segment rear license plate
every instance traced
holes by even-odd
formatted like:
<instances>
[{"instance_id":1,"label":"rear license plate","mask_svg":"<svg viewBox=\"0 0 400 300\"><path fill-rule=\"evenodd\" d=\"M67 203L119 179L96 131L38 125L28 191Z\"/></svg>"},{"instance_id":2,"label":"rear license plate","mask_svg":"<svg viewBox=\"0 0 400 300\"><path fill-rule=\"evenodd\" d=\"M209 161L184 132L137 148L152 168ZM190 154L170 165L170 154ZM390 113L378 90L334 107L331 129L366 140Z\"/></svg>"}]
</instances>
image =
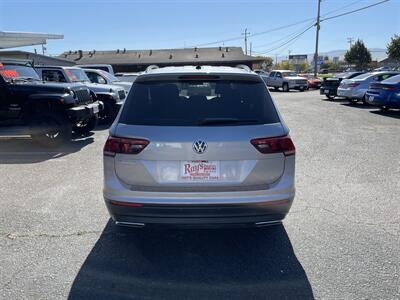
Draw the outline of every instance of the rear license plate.
<instances>
[{"instance_id":1,"label":"rear license plate","mask_svg":"<svg viewBox=\"0 0 400 300\"><path fill-rule=\"evenodd\" d=\"M329 90L327 89L325 89L324 92L325 94L329 94Z\"/></svg>"},{"instance_id":2,"label":"rear license plate","mask_svg":"<svg viewBox=\"0 0 400 300\"><path fill-rule=\"evenodd\" d=\"M180 176L182 180L189 181L216 181L220 180L220 161L181 161L180 172Z\"/></svg>"},{"instance_id":3,"label":"rear license plate","mask_svg":"<svg viewBox=\"0 0 400 300\"><path fill-rule=\"evenodd\" d=\"M99 111L99 107L98 106L94 106L93 109L93 110L94 113L98 113Z\"/></svg>"}]
</instances>

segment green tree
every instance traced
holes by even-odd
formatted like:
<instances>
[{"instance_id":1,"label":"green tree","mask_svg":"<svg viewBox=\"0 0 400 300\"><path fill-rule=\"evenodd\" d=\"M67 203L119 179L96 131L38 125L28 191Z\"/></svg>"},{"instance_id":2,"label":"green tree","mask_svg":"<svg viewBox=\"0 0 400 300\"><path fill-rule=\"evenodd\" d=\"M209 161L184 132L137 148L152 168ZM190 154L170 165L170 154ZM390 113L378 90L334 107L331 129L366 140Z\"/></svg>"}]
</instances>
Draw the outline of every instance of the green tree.
<instances>
[{"instance_id":1,"label":"green tree","mask_svg":"<svg viewBox=\"0 0 400 300\"><path fill-rule=\"evenodd\" d=\"M386 53L387 53L389 58L400 62L400 36L396 34L396 35L393 36L387 46L387 49Z\"/></svg>"},{"instance_id":2,"label":"green tree","mask_svg":"<svg viewBox=\"0 0 400 300\"><path fill-rule=\"evenodd\" d=\"M294 70L294 66L293 65L289 63L289 61L285 60L287 61L281 61L283 62L279 63L275 66L276 69L285 70Z\"/></svg>"},{"instance_id":3,"label":"green tree","mask_svg":"<svg viewBox=\"0 0 400 300\"><path fill-rule=\"evenodd\" d=\"M257 58L262 58L263 60L262 62L258 63L253 66L253 69L270 69L272 67L273 63L273 59L271 57L261 56L257 56ZM263 66L265 63L265 68L263 68Z\"/></svg>"},{"instance_id":4,"label":"green tree","mask_svg":"<svg viewBox=\"0 0 400 300\"><path fill-rule=\"evenodd\" d=\"M362 70L367 68L372 59L371 58L371 54L362 41L358 39L352 47L346 52L345 57L345 61L350 64L354 64L357 70Z\"/></svg>"}]
</instances>

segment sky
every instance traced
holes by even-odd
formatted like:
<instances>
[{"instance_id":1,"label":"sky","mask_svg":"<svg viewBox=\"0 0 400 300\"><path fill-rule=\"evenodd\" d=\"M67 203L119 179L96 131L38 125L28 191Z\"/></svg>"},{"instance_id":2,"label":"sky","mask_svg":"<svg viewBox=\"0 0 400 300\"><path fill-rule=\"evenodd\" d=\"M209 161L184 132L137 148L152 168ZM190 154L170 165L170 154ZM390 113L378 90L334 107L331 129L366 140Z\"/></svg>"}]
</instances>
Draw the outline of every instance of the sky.
<instances>
[{"instance_id":1,"label":"sky","mask_svg":"<svg viewBox=\"0 0 400 300\"><path fill-rule=\"evenodd\" d=\"M163 1L93 0L30 0L0 0L0 31L42 32L64 34L64 40L50 40L47 45L47 54L54 55L70 50L80 50L144 49L154 49L191 47L232 38L239 38L246 27L251 34L257 34L248 38L252 45L253 54L261 54L274 57L286 55L289 51L293 54L305 54L314 52L315 44L315 26L296 39L278 48L309 26L317 14L317 0L283 0L279 1L225 0L167 0ZM350 48L347 38L362 39L368 48L385 48L392 35L400 33L400 0L391 0L380 5L349 15L321 22L319 50L323 52ZM381 0L321 0L321 17L329 17L378 2ZM244 46L244 39L240 39L213 44L208 46ZM305 21L299 24L263 34L258 34L276 28L300 22ZM41 52L41 46L17 48L30 51L36 48Z\"/></svg>"}]
</instances>

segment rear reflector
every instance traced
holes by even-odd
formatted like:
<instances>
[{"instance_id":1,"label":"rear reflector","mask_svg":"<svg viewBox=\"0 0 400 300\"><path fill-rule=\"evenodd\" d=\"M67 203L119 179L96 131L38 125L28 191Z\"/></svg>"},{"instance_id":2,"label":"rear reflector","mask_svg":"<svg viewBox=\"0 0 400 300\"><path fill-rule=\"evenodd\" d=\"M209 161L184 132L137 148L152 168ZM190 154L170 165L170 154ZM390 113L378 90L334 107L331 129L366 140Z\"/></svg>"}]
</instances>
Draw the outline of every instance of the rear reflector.
<instances>
[{"instance_id":1,"label":"rear reflector","mask_svg":"<svg viewBox=\"0 0 400 300\"><path fill-rule=\"evenodd\" d=\"M115 156L116 153L127 154L139 154L150 142L144 139L122 138L117 137L109 136L104 147L103 152L105 156Z\"/></svg>"},{"instance_id":2,"label":"rear reflector","mask_svg":"<svg viewBox=\"0 0 400 300\"><path fill-rule=\"evenodd\" d=\"M111 204L119 206L123 206L136 207L140 207L144 205L140 203L125 202L117 201L116 201L110 201Z\"/></svg>"},{"instance_id":3,"label":"rear reflector","mask_svg":"<svg viewBox=\"0 0 400 300\"><path fill-rule=\"evenodd\" d=\"M282 153L283 152L285 156L294 155L295 153L295 147L289 135L286 136L270 138L261 138L253 139L250 141L253 146L260 152L264 154L278 153Z\"/></svg>"}]
</instances>

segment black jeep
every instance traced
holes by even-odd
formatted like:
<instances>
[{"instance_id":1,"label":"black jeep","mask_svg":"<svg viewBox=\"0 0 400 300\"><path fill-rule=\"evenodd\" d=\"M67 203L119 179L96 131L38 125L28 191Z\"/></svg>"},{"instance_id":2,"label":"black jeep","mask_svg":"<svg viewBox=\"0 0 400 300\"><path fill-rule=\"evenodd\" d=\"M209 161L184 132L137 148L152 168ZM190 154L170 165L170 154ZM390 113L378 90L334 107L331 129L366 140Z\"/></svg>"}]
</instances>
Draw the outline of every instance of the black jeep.
<instances>
[{"instance_id":1,"label":"black jeep","mask_svg":"<svg viewBox=\"0 0 400 300\"><path fill-rule=\"evenodd\" d=\"M0 136L24 136L29 135L38 142L50 146L57 146L66 141L70 140L72 131L83 134L93 130L97 123L97 115L104 105L95 99L95 95L84 84L58 83L46 83L41 80L29 61L4 59L0 59Z\"/></svg>"}]
</instances>

